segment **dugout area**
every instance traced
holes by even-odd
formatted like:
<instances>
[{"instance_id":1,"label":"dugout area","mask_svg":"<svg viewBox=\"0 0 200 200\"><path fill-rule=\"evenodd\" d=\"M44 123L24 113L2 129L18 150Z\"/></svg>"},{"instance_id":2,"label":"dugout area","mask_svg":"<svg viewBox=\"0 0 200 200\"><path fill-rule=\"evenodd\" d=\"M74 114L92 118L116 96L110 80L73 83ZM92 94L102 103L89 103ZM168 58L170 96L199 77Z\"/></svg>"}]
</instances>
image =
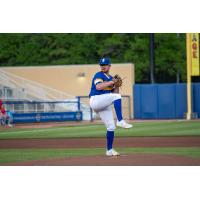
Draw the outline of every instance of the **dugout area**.
<instances>
[{"instance_id":1,"label":"dugout area","mask_svg":"<svg viewBox=\"0 0 200 200\"><path fill-rule=\"evenodd\" d=\"M155 121L151 122L133 121L134 128L126 130L124 129L117 129L114 147L122 154L119 157L109 158L105 156L105 128L100 122L95 124L85 123L67 123L45 124L41 124L40 126L30 125L23 126L17 125L12 129L4 128L0 127L0 165L9 166L13 165L18 166L78 166L129 166L196 166L200 166L200 132L199 134L200 125L199 121L170 121Z\"/></svg>"}]
</instances>

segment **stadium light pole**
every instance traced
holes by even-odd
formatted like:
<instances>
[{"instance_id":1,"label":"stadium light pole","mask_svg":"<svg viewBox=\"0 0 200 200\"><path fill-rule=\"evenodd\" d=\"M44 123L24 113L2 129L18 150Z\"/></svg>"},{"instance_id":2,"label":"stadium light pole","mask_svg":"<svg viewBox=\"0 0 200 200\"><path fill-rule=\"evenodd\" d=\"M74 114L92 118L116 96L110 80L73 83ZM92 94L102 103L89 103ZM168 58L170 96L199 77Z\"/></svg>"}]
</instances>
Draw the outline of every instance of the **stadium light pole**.
<instances>
[{"instance_id":1,"label":"stadium light pole","mask_svg":"<svg viewBox=\"0 0 200 200\"><path fill-rule=\"evenodd\" d=\"M150 78L151 84L155 83L154 74L154 63L155 65L154 58L154 33L150 33Z\"/></svg>"}]
</instances>

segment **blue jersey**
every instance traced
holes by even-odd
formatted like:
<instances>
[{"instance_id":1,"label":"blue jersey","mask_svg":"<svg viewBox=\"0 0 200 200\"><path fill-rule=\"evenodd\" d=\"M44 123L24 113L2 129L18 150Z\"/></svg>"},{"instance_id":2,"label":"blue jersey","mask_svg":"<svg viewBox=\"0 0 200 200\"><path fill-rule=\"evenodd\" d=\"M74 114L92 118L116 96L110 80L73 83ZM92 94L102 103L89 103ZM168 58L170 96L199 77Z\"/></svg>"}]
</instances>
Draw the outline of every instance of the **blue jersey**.
<instances>
[{"instance_id":1,"label":"blue jersey","mask_svg":"<svg viewBox=\"0 0 200 200\"><path fill-rule=\"evenodd\" d=\"M114 78L110 75L108 75L100 71L101 72L97 72L94 76L92 80L91 90L89 96L90 97L95 95L99 95L109 93L111 93L113 89L113 86L111 86L107 87L102 90L98 90L96 89L96 85L100 83L111 81Z\"/></svg>"}]
</instances>

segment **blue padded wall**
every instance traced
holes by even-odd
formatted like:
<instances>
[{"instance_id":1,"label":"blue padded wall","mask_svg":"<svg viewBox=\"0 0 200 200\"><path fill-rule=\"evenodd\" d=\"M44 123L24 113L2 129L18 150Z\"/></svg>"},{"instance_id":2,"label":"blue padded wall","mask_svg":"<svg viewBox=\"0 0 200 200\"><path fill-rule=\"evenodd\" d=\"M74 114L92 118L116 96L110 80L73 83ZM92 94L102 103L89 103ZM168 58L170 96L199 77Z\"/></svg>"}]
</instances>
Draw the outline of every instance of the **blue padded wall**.
<instances>
[{"instance_id":1,"label":"blue padded wall","mask_svg":"<svg viewBox=\"0 0 200 200\"><path fill-rule=\"evenodd\" d=\"M186 84L138 84L134 85L134 118L137 119L180 119L184 118L184 115L187 111L187 91ZM193 112L197 112L199 118L200 116L200 83L196 83L192 85L193 96Z\"/></svg>"}]
</instances>

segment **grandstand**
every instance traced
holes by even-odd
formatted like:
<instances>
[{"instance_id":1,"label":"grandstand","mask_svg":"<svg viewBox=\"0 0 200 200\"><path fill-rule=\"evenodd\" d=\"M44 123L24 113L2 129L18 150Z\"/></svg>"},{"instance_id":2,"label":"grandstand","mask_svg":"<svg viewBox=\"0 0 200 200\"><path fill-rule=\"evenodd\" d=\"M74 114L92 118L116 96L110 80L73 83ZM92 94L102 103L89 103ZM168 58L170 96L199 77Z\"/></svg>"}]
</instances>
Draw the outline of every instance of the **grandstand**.
<instances>
[{"instance_id":1,"label":"grandstand","mask_svg":"<svg viewBox=\"0 0 200 200\"><path fill-rule=\"evenodd\" d=\"M90 120L91 116L90 110L89 106L80 103L80 99L74 96L57 90L46 86L40 83L35 82L16 75L1 69L0 70L0 97L5 103L6 109L11 111L15 113L24 113L59 112L67 112L81 110L83 113L83 120Z\"/></svg>"}]
</instances>

